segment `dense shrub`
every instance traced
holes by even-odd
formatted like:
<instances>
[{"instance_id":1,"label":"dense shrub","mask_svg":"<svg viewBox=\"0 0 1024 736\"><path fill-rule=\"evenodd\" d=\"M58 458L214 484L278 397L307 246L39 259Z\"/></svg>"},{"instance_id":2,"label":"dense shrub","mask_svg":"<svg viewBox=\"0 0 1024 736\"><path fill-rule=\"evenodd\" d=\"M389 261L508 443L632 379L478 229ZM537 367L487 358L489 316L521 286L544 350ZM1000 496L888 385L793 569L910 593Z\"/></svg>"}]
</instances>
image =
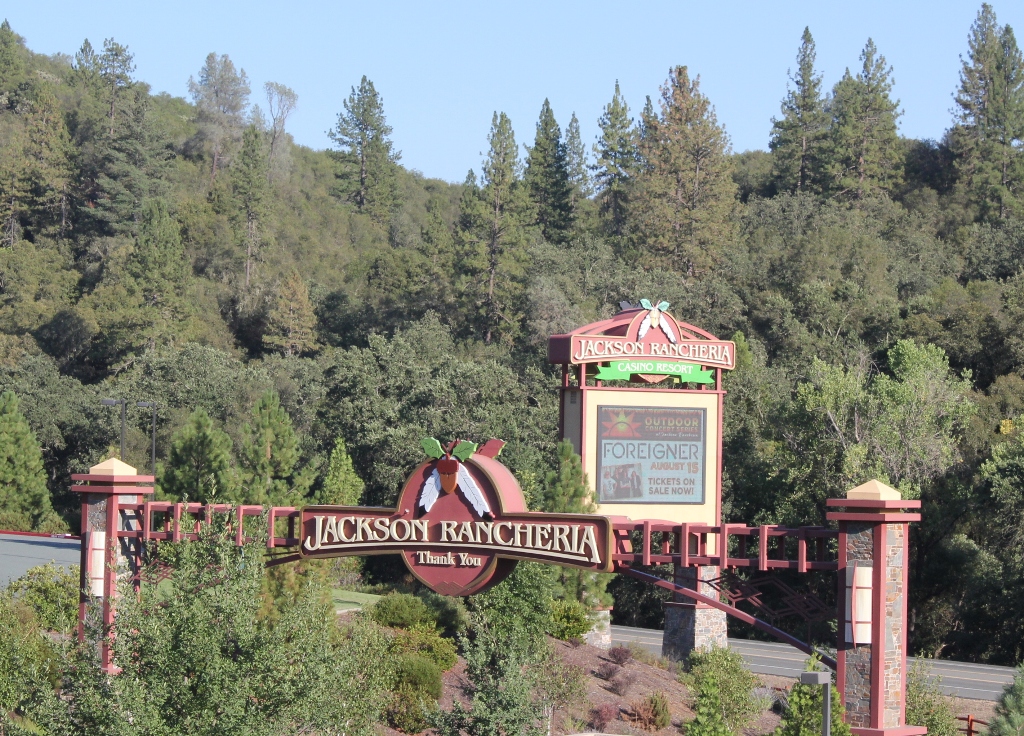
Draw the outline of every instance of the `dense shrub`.
<instances>
[{"instance_id":1,"label":"dense shrub","mask_svg":"<svg viewBox=\"0 0 1024 736\"><path fill-rule=\"evenodd\" d=\"M620 672L621 667L611 662L604 662L599 665L595 671L595 675L600 678L606 680L611 680Z\"/></svg>"},{"instance_id":2,"label":"dense shrub","mask_svg":"<svg viewBox=\"0 0 1024 736\"><path fill-rule=\"evenodd\" d=\"M668 699L663 692L655 692L631 704L631 720L635 726L647 731L656 731L667 727L671 721Z\"/></svg>"},{"instance_id":3,"label":"dense shrub","mask_svg":"<svg viewBox=\"0 0 1024 736\"><path fill-rule=\"evenodd\" d=\"M610 686L613 692L623 697L627 696L637 678L635 674L630 672L622 672L614 677L610 682Z\"/></svg>"},{"instance_id":4,"label":"dense shrub","mask_svg":"<svg viewBox=\"0 0 1024 736\"><path fill-rule=\"evenodd\" d=\"M572 599L552 601L551 614L548 633L558 639L565 641L582 637L588 633L592 627L589 609L580 602Z\"/></svg>"},{"instance_id":5,"label":"dense shrub","mask_svg":"<svg viewBox=\"0 0 1024 736\"><path fill-rule=\"evenodd\" d=\"M410 629L415 626L424 624L434 626L436 620L429 608L420 598L409 594L399 593L391 593L378 601L369 611L369 615L374 621L383 626L402 629Z\"/></svg>"},{"instance_id":6,"label":"dense shrub","mask_svg":"<svg viewBox=\"0 0 1024 736\"><path fill-rule=\"evenodd\" d=\"M52 562L28 570L23 576L11 582L4 593L30 607L35 613L38 623L47 630L61 632L70 632L77 626L79 603L79 569L77 565L65 570Z\"/></svg>"},{"instance_id":7,"label":"dense shrub","mask_svg":"<svg viewBox=\"0 0 1024 736\"><path fill-rule=\"evenodd\" d=\"M385 717L389 725L395 729L408 734L420 733L429 726L429 713L436 708L436 704L429 697L414 689L406 686L402 686L392 694L391 698L385 710Z\"/></svg>"},{"instance_id":8,"label":"dense shrub","mask_svg":"<svg viewBox=\"0 0 1024 736\"><path fill-rule=\"evenodd\" d=\"M797 682L789 693L787 707L783 713L782 722L775 732L775 736L804 736L811 733L816 734L822 732L823 688L817 685L804 685ZM837 687L831 687L830 691L831 697L831 732L833 736L851 736L850 728L844 721L845 710L841 704ZM810 671L816 667L818 657L810 657L806 669Z\"/></svg>"},{"instance_id":9,"label":"dense shrub","mask_svg":"<svg viewBox=\"0 0 1024 736\"><path fill-rule=\"evenodd\" d=\"M724 721L729 730L738 734L755 719L759 711L758 701L752 695L753 689L759 685L758 679L743 667L742 657L728 648L717 648L695 650L688 659L689 672L680 676L680 680L698 694L706 683L714 682Z\"/></svg>"},{"instance_id":10,"label":"dense shrub","mask_svg":"<svg viewBox=\"0 0 1024 736\"><path fill-rule=\"evenodd\" d=\"M616 705L608 703L604 703L591 710L590 717L590 725L597 731L603 732L613 721L617 720L619 713L619 709Z\"/></svg>"},{"instance_id":11,"label":"dense shrub","mask_svg":"<svg viewBox=\"0 0 1024 736\"><path fill-rule=\"evenodd\" d=\"M909 670L907 678L906 701L906 725L927 726L929 736L958 736L959 731L957 720L948 700L944 697L940 689L940 678L929 681L930 668L919 659Z\"/></svg>"},{"instance_id":12,"label":"dense shrub","mask_svg":"<svg viewBox=\"0 0 1024 736\"><path fill-rule=\"evenodd\" d=\"M633 657L633 652L629 647L621 646L617 646L609 649L606 656L614 663L620 665L624 665L630 661Z\"/></svg>"},{"instance_id":13,"label":"dense shrub","mask_svg":"<svg viewBox=\"0 0 1024 736\"><path fill-rule=\"evenodd\" d=\"M428 591L419 594L419 597L429 609L438 629L442 632L445 637L454 638L463 633L468 625L468 613L461 598L445 596Z\"/></svg>"},{"instance_id":14,"label":"dense shrub","mask_svg":"<svg viewBox=\"0 0 1024 736\"><path fill-rule=\"evenodd\" d=\"M401 652L414 653L431 660L440 670L445 671L454 666L457 661L457 651L453 642L445 638L435 629L428 625L418 624L409 629L399 632L395 640L396 646Z\"/></svg>"},{"instance_id":15,"label":"dense shrub","mask_svg":"<svg viewBox=\"0 0 1024 736\"><path fill-rule=\"evenodd\" d=\"M411 653L399 655L396 664L395 678L396 682L395 689L397 691L403 688L408 688L436 699L440 698L443 686L441 669L431 660L419 654Z\"/></svg>"}]
</instances>

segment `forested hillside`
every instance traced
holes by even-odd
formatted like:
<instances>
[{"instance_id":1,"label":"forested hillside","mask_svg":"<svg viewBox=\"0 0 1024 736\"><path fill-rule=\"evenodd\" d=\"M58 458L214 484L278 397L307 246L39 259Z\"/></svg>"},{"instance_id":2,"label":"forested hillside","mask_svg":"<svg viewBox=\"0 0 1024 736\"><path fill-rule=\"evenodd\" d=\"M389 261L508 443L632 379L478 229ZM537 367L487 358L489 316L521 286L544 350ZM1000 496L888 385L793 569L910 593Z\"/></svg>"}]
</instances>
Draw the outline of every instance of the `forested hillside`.
<instances>
[{"instance_id":1,"label":"forested hillside","mask_svg":"<svg viewBox=\"0 0 1024 736\"><path fill-rule=\"evenodd\" d=\"M939 142L901 138L892 69L870 39L841 79L822 79L810 30L800 38L786 96L771 126L771 150L735 153L694 68L674 67L641 110L630 110L617 84L600 116L598 140L582 141L576 114L544 104L535 125L495 112L490 131L480 130L484 161L458 185L404 169L386 117L385 98L365 76L339 104L329 151L295 145L286 124L299 99L282 83L252 91L243 70L224 54L197 60L188 100L155 93L135 74L130 39L85 41L75 55L36 55L5 21L0 32L0 392L0 517L0 528L55 529L78 524L68 479L117 447L119 413L100 399L128 400L128 462L148 472L150 412L137 401L157 402L157 476L162 497L292 504L307 500L391 503L425 436L507 439L504 457L538 505L556 460L558 375L545 361L547 336L614 313L621 300L666 299L676 317L738 342L739 366L726 379L725 515L746 523L824 523L824 500L874 476L924 501L924 520L913 533L911 622L913 651L1008 664L1024 654L1024 435L1017 426L1024 395L1024 65L1012 31L984 4L961 49L963 64L947 132Z\"/></svg>"}]
</instances>

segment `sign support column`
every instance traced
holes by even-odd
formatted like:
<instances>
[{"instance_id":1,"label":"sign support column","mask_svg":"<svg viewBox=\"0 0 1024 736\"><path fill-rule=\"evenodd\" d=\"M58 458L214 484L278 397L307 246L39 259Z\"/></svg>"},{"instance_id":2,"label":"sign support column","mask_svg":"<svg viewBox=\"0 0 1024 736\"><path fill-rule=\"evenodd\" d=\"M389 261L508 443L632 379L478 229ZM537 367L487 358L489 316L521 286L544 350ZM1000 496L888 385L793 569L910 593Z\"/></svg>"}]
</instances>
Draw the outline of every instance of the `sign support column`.
<instances>
[{"instance_id":1,"label":"sign support column","mask_svg":"<svg viewBox=\"0 0 1024 736\"><path fill-rule=\"evenodd\" d=\"M81 531L83 540L82 549L78 638L84 642L86 634L85 620L98 612L102 621L102 637L99 642L102 668L109 673L115 672L110 644L114 625L114 605L119 577L129 573L136 574L138 570L141 540L119 539L118 532L138 530L140 526L134 513L120 509L121 504L139 503L139 494L152 494L153 486L139 487L140 483L153 483L154 477L137 475L137 470L114 457L91 468L87 474L72 474L72 480L83 484L70 486L72 491L81 494L82 502Z\"/></svg>"},{"instance_id":2,"label":"sign support column","mask_svg":"<svg viewBox=\"0 0 1024 736\"><path fill-rule=\"evenodd\" d=\"M848 492L846 499L828 499L827 506L846 510L829 512L826 517L839 523L839 624L837 658L837 685L846 710L846 718L854 736L916 736L927 733L927 728L905 725L906 714L908 547L909 523L920 520L920 513L908 513L906 509L920 509L920 501L903 501L899 492L873 479Z\"/></svg>"}]
</instances>

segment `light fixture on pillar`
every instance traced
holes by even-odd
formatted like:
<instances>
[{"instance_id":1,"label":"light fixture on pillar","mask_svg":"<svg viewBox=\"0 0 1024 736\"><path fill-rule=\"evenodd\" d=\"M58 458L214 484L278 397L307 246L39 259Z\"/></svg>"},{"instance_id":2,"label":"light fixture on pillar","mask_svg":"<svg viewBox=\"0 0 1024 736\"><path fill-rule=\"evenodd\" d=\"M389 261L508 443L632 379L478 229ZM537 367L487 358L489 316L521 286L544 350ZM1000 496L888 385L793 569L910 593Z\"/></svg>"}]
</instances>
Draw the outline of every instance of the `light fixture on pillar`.
<instances>
[{"instance_id":1,"label":"light fixture on pillar","mask_svg":"<svg viewBox=\"0 0 1024 736\"><path fill-rule=\"evenodd\" d=\"M105 406L121 406L121 421L120 444L120 452L119 459L124 462L125 448L126 414L126 407L127 401L124 399L114 399L104 398L100 403Z\"/></svg>"},{"instance_id":2,"label":"light fixture on pillar","mask_svg":"<svg viewBox=\"0 0 1024 736\"><path fill-rule=\"evenodd\" d=\"M831 695L830 691L831 681L831 673L818 671L801 672L800 680L803 685L820 685L823 689L823 709L822 736L830 736L831 726Z\"/></svg>"},{"instance_id":3,"label":"light fixture on pillar","mask_svg":"<svg viewBox=\"0 0 1024 736\"><path fill-rule=\"evenodd\" d=\"M845 634L846 642L855 646L871 643L872 605L872 565L855 560L851 565L846 568L846 615Z\"/></svg>"}]
</instances>

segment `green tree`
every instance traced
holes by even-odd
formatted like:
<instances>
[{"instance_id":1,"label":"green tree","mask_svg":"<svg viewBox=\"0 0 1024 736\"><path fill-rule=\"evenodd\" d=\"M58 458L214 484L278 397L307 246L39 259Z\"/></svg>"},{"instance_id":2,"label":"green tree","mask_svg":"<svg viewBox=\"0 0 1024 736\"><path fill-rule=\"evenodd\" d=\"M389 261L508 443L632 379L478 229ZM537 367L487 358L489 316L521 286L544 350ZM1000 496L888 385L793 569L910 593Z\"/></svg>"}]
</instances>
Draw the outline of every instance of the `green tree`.
<instances>
[{"instance_id":1,"label":"green tree","mask_svg":"<svg viewBox=\"0 0 1024 736\"><path fill-rule=\"evenodd\" d=\"M691 82L686 67L670 69L669 79L662 89L660 116L645 116L640 149L645 165L638 177L634 200L631 206L637 229L636 243L643 259L691 276L702 273L718 261L723 240L729 237L729 218L734 206L736 186L732 179L729 158L729 140L708 99L699 90L699 76Z\"/></svg>"},{"instance_id":2,"label":"green tree","mask_svg":"<svg viewBox=\"0 0 1024 736\"><path fill-rule=\"evenodd\" d=\"M959 732L959 725L949 700L943 694L940 686L942 678L931 678L930 668L919 658L907 673L906 688L906 725L926 726L929 734L936 736L956 736Z\"/></svg>"},{"instance_id":3,"label":"green tree","mask_svg":"<svg viewBox=\"0 0 1024 736\"><path fill-rule=\"evenodd\" d=\"M35 436L19 407L19 400L14 393L7 391L0 395L0 528L30 531L46 526L61 525L53 512L46 483L42 454Z\"/></svg>"},{"instance_id":4,"label":"green tree","mask_svg":"<svg viewBox=\"0 0 1024 736\"><path fill-rule=\"evenodd\" d=\"M269 314L267 331L263 338L264 345L280 351L286 356L300 355L316 349L317 343L315 331L316 317L310 298L308 288L297 270L293 269L279 285L277 291L277 299Z\"/></svg>"},{"instance_id":5,"label":"green tree","mask_svg":"<svg viewBox=\"0 0 1024 736\"><path fill-rule=\"evenodd\" d=\"M24 77L25 69L23 39L13 31L6 18L0 26L0 90L7 91L14 90Z\"/></svg>"},{"instance_id":6,"label":"green tree","mask_svg":"<svg viewBox=\"0 0 1024 736\"><path fill-rule=\"evenodd\" d=\"M566 128L565 142L566 162L569 183L571 188L570 203L574 213L578 213L581 202L593 195L593 185L587 160L587 152L580 133L579 121L574 111Z\"/></svg>"},{"instance_id":7,"label":"green tree","mask_svg":"<svg viewBox=\"0 0 1024 736\"><path fill-rule=\"evenodd\" d=\"M56 224L61 235L65 234L69 224L70 193L73 175L72 164L73 148L59 102L49 85L39 85L27 123L26 155L28 159L27 175L31 183L31 199L36 221L42 231L48 224Z\"/></svg>"},{"instance_id":8,"label":"green tree","mask_svg":"<svg viewBox=\"0 0 1024 736\"><path fill-rule=\"evenodd\" d=\"M335 128L328 132L329 137L346 152L346 162L355 169L353 199L360 210L367 212L382 225L399 204L396 173L396 165L402 154L394 149L390 136L393 129L387 124L382 101L372 82L364 74L358 88L353 87L349 96L343 103L343 111L339 113Z\"/></svg>"},{"instance_id":9,"label":"green tree","mask_svg":"<svg viewBox=\"0 0 1024 736\"><path fill-rule=\"evenodd\" d=\"M147 200L142 209L142 215L131 273L143 286L145 301L150 304L160 304L182 295L191 274L190 264L180 238L180 226L169 211L167 204L161 197Z\"/></svg>"},{"instance_id":10,"label":"green tree","mask_svg":"<svg viewBox=\"0 0 1024 736\"><path fill-rule=\"evenodd\" d=\"M287 119L296 108L299 96L290 88L282 84L274 82L266 82L264 86L267 98L268 112L270 116L269 145L268 159L269 163L268 180L273 179L274 169L279 167L286 142L285 136Z\"/></svg>"},{"instance_id":11,"label":"green tree","mask_svg":"<svg viewBox=\"0 0 1024 736\"><path fill-rule=\"evenodd\" d=\"M387 635L373 624L358 622L342 636L336 627L333 610L316 588L307 587L272 621L260 616L265 539L238 548L219 520L204 528L202 539L162 550L172 573L159 587L144 585L139 595L126 588L118 603L118 634L114 642L114 660L121 671L115 680L99 669L93 643L86 643L59 670L66 702L48 710L29 705L25 711L49 732L77 736L126 733L180 733L267 736L283 733L357 734L365 736L376 734L388 683L394 676Z\"/></svg>"},{"instance_id":12,"label":"green tree","mask_svg":"<svg viewBox=\"0 0 1024 736\"><path fill-rule=\"evenodd\" d=\"M958 183L984 220L1001 219L1020 211L1022 183L1024 179L1024 155L1020 146L1024 138L1024 60L1010 25L999 27L993 7L984 2L970 31L967 58L961 60L960 86L955 95L955 124L950 136L954 153Z\"/></svg>"},{"instance_id":13,"label":"green tree","mask_svg":"<svg viewBox=\"0 0 1024 736\"><path fill-rule=\"evenodd\" d=\"M245 128L242 137L242 143L237 162L232 171L232 178L235 192L240 204L241 239L244 244L245 254L245 289L249 288L252 276L254 260L258 257L263 240L264 228L268 207L267 198L269 187L268 181L269 161L264 131L254 123Z\"/></svg>"},{"instance_id":14,"label":"green tree","mask_svg":"<svg viewBox=\"0 0 1024 736\"><path fill-rule=\"evenodd\" d=\"M694 650L688 660L689 673L679 677L691 690L697 692L697 711L700 711L700 694L714 691L721 717L728 731L734 734L741 734L759 716L759 709L751 694L758 683L758 678L746 670L741 656L728 648L713 647L706 650Z\"/></svg>"},{"instance_id":15,"label":"green tree","mask_svg":"<svg viewBox=\"0 0 1024 736\"><path fill-rule=\"evenodd\" d=\"M733 732L726 723L723 713L718 681L713 678L707 678L699 683L695 694L694 713L694 718L685 724L684 733L688 736L732 736Z\"/></svg>"},{"instance_id":16,"label":"green tree","mask_svg":"<svg viewBox=\"0 0 1024 736\"><path fill-rule=\"evenodd\" d=\"M364 489L364 483L355 471L343 438L339 437L336 440L329 459L328 469L317 496L317 503L332 505L358 505Z\"/></svg>"},{"instance_id":17,"label":"green tree","mask_svg":"<svg viewBox=\"0 0 1024 736\"><path fill-rule=\"evenodd\" d=\"M520 180L521 166L514 134L510 120L504 113L494 113L488 138L489 153L483 164L483 187L478 187L472 173L466 184L462 202L459 231L462 248L460 270L464 276L462 289L468 309L474 313L484 342L489 344L499 335L508 342L517 336L520 328L522 304L529 261L524 223L528 221L529 204L525 188Z\"/></svg>"},{"instance_id":18,"label":"green tree","mask_svg":"<svg viewBox=\"0 0 1024 736\"><path fill-rule=\"evenodd\" d=\"M562 141L560 129L547 99L544 100L536 127L534 145L529 148L525 171L524 181L534 205L536 220L545 239L554 243L563 243L567 241L573 225L572 186L570 182L566 148Z\"/></svg>"},{"instance_id":19,"label":"green tree","mask_svg":"<svg viewBox=\"0 0 1024 736\"><path fill-rule=\"evenodd\" d=\"M118 43L112 38L104 39L103 52L97 57L97 67L101 81L106 91L108 102L109 136L113 137L115 132L119 98L122 92L130 88L133 82L131 75L135 71L134 56L128 51L128 47Z\"/></svg>"},{"instance_id":20,"label":"green tree","mask_svg":"<svg viewBox=\"0 0 1024 736\"><path fill-rule=\"evenodd\" d=\"M227 55L218 56L214 53L209 53L197 79L190 77L188 85L195 107L196 122L199 128L200 139L206 146L211 156L211 184L215 179L218 171L230 158L241 138L250 90L248 79L244 69L236 71L234 64Z\"/></svg>"},{"instance_id":21,"label":"green tree","mask_svg":"<svg viewBox=\"0 0 1024 736\"><path fill-rule=\"evenodd\" d=\"M833 90L831 105L832 118L828 143L824 154L826 162L827 191L833 196L858 200L882 192L893 192L903 182L903 152L898 135L899 101L893 101L890 96L893 85L892 69L869 38L861 55L862 67L856 76L851 75L848 68Z\"/></svg>"},{"instance_id":22,"label":"green tree","mask_svg":"<svg viewBox=\"0 0 1024 736\"><path fill-rule=\"evenodd\" d=\"M790 76L792 85L781 105L782 118L773 120L770 148L773 154L773 174L779 190L792 192L815 191L820 188L819 171L820 148L828 129L829 122L822 93L822 76L814 70L816 47L809 29L805 27L797 57L797 71Z\"/></svg>"},{"instance_id":23,"label":"green tree","mask_svg":"<svg viewBox=\"0 0 1024 736\"><path fill-rule=\"evenodd\" d=\"M593 148L595 159L595 179L600 205L600 212L605 219L607 231L612 235L620 237L625 234L627 219L626 205L629 186L639 167L638 132L633 120L629 115L629 108L616 81L612 100L606 105L598 122L601 132Z\"/></svg>"},{"instance_id":24,"label":"green tree","mask_svg":"<svg viewBox=\"0 0 1024 736\"><path fill-rule=\"evenodd\" d=\"M270 390L260 398L253 409L251 422L245 428L241 457L242 465L246 472L246 503L273 505L289 505L288 501L297 501L304 496L309 484L308 479L296 472L300 456L299 439L293 428L291 418L280 403L280 399L276 392Z\"/></svg>"},{"instance_id":25,"label":"green tree","mask_svg":"<svg viewBox=\"0 0 1024 736\"><path fill-rule=\"evenodd\" d=\"M1018 667L1012 683L1005 687L995 710L996 715L989 724L988 733L994 736L1019 736L1024 730L1024 667Z\"/></svg>"},{"instance_id":26,"label":"green tree","mask_svg":"<svg viewBox=\"0 0 1024 736\"><path fill-rule=\"evenodd\" d=\"M544 489L543 510L552 513L593 513L596 509L591 491L584 473L580 456L576 453L571 442L565 440L558 444L557 469L548 473ZM610 604L606 590L610 576L560 567L556 574L564 597L577 600L591 608Z\"/></svg>"},{"instance_id":27,"label":"green tree","mask_svg":"<svg viewBox=\"0 0 1024 736\"><path fill-rule=\"evenodd\" d=\"M209 503L231 502L236 486L236 476L231 457L231 440L226 433L216 427L207 412L201 408L194 411L186 424L173 437L167 463L162 469L159 485L162 493L176 499L186 499L190 502Z\"/></svg>"}]
</instances>

